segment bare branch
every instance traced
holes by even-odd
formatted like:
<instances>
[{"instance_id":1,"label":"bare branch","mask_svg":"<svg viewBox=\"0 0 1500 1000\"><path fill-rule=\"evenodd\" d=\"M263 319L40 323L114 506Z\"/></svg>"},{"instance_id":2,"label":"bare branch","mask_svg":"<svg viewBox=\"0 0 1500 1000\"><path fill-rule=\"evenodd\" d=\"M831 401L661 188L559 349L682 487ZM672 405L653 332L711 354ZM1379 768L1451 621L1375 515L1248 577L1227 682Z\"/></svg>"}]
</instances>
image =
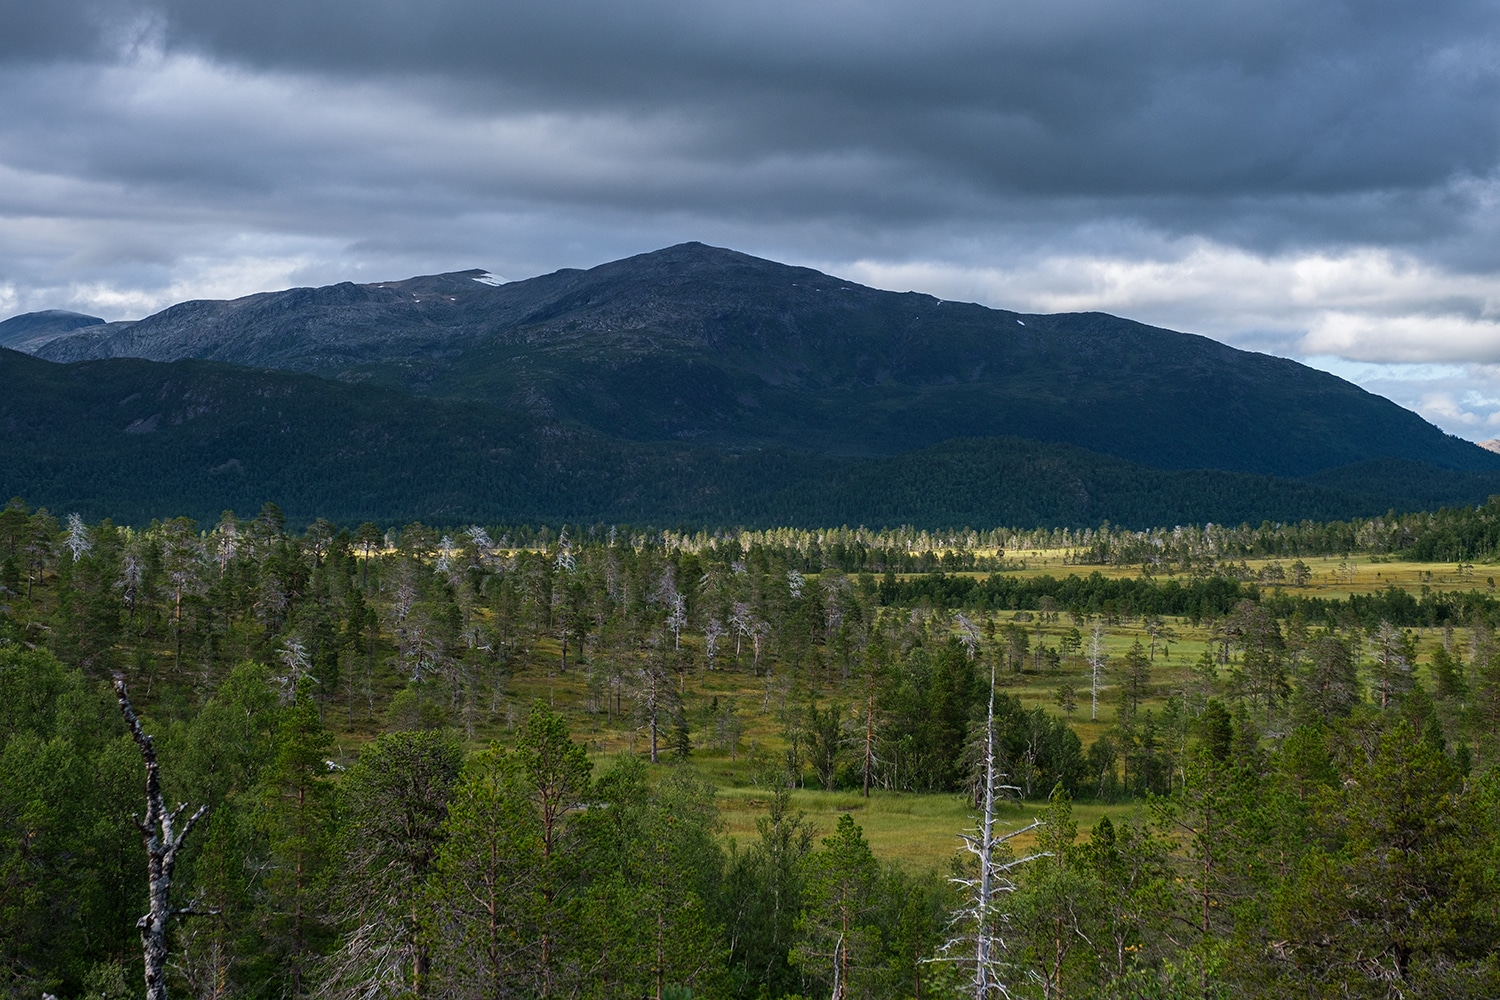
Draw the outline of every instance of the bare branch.
<instances>
[{"instance_id":1,"label":"bare branch","mask_svg":"<svg viewBox=\"0 0 1500 1000\"><path fill-rule=\"evenodd\" d=\"M995 792L1010 787L999 784L996 771L994 704L994 677L992 668L985 746L984 809L980 828L974 835L961 835L965 848L977 858L978 877L949 880L965 889L966 901L953 915L950 926L958 932L942 945L933 961L972 964L973 974L970 986L974 1000L988 1000L996 996L1007 998L1012 996L1001 975L1003 962L1000 954L1006 945L994 926L1009 919L998 908L1000 898L1016 888L1008 873L1014 868L1052 852L1037 852L1018 859L1003 861L994 858L997 846L1042 826L1044 821L1037 820L1022 828L997 836L994 830Z\"/></svg>"}]
</instances>

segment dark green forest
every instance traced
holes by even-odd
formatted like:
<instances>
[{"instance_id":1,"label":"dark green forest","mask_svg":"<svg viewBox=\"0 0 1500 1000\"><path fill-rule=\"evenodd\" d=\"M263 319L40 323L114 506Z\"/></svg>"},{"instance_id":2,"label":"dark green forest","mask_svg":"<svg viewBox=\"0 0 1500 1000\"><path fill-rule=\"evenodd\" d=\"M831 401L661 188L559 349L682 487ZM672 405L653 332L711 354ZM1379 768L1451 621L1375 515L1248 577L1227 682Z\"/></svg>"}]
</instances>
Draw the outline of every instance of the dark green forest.
<instances>
[{"instance_id":1,"label":"dark green forest","mask_svg":"<svg viewBox=\"0 0 1500 1000\"><path fill-rule=\"evenodd\" d=\"M587 423L538 415L487 395L465 398L414 396L376 382L352 384L306 374L195 361L162 363L120 358L61 365L0 348L0 496L22 491L35 503L138 525L184 515L208 523L224 509L253 510L272 495L292 522L436 519L457 523L599 521L656 524L742 524L756 527L913 524L930 529L966 524L1044 525L1082 529L1107 521L1140 529L1161 525L1334 519L1480 503L1500 489L1495 457L1465 444L1474 464L1449 469L1410 459L1366 461L1307 474L1260 474L1225 463L1209 468L1157 468L1097 447L1017 436L947 439L967 426L943 409L946 436L897 455L870 455L845 442L838 451L808 451L804 430L783 430L767 442L725 447L695 433L653 439L612 436ZM1115 412L1099 404L1097 422L1113 428L1127 409L1138 422L1138 401L1122 401ZM946 388L934 397L957 406Z\"/></svg>"},{"instance_id":2,"label":"dark green forest","mask_svg":"<svg viewBox=\"0 0 1500 1000\"><path fill-rule=\"evenodd\" d=\"M207 810L185 837L172 888L167 984L174 997L673 997L975 997L973 941L996 942L992 971L1016 998L1489 997L1500 995L1500 610L1482 562L1500 556L1500 504L1345 522L1167 529L651 531L620 526L291 524L276 506L203 524L182 517L131 528L13 502L0 512L0 986L18 999L143 997L140 919L150 906L141 831L146 769L111 682L118 675L154 744L168 805ZM991 851L994 891L978 920L956 825L951 857L898 857L872 849L858 809L818 827L792 801L807 788L849 797L946 796L978 810L988 787L1002 787L1001 827L1042 826ZM1287 585L1314 556L1371 560L1396 555L1480 565L1472 590L1310 596ZM729 839L714 779L725 774L760 796L753 834ZM1027 549L1070 548L1075 573L1045 577L1024 572ZM1108 679L1091 718L1089 671ZM987 740L1000 776L985 777Z\"/></svg>"}]
</instances>

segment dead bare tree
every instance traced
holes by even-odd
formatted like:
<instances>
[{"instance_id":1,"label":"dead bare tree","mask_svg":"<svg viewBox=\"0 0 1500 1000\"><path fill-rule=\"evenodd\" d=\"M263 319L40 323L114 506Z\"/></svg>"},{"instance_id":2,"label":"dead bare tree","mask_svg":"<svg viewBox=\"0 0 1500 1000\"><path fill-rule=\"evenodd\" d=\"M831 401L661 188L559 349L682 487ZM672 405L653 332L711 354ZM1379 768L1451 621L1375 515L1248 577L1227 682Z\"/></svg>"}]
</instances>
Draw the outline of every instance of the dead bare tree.
<instances>
[{"instance_id":1,"label":"dead bare tree","mask_svg":"<svg viewBox=\"0 0 1500 1000\"><path fill-rule=\"evenodd\" d=\"M999 929L1007 917L1001 908L1001 898L1017 888L1009 873L1019 865L1051 854L1043 851L1018 858L1011 857L1006 850L997 851L1005 842L1042 826L1040 819L1025 827L997 836L994 827L996 792L1003 790L1019 793L1017 786L999 784L996 766L994 709L994 676L992 672L985 746L985 781L983 809L979 830L962 836L966 850L977 859L977 873L972 877L957 877L951 880L964 892L964 902L954 914L951 926L955 932L941 947L935 960L970 965L974 971L970 986L974 1000L991 1000L995 997L1009 998L1011 994L1001 976L1002 959L1000 954L1005 945Z\"/></svg>"},{"instance_id":2,"label":"dead bare tree","mask_svg":"<svg viewBox=\"0 0 1500 1000\"><path fill-rule=\"evenodd\" d=\"M1090 665L1091 691L1091 720L1097 720L1098 697L1107 658L1103 643L1103 627L1101 623L1095 622L1090 638L1089 651L1087 659Z\"/></svg>"},{"instance_id":3,"label":"dead bare tree","mask_svg":"<svg viewBox=\"0 0 1500 1000\"><path fill-rule=\"evenodd\" d=\"M131 815L140 831L147 854L149 894L149 911L136 922L141 935L145 972L146 1000L167 1000L166 968L167 964L167 934L173 917L214 912L197 910L192 906L172 907L170 895L171 883L179 851L190 832L208 810L206 805L199 807L179 829L173 829L187 806L183 802L170 810L166 810L161 790L159 768L152 736L145 734L129 699L124 675L116 671L113 675L113 685L122 714L146 765L146 815L143 821L138 814Z\"/></svg>"},{"instance_id":4,"label":"dead bare tree","mask_svg":"<svg viewBox=\"0 0 1500 1000\"><path fill-rule=\"evenodd\" d=\"M971 661L975 659L980 637L980 630L968 617L961 613L954 618L959 627L958 640L966 651L967 658Z\"/></svg>"},{"instance_id":5,"label":"dead bare tree","mask_svg":"<svg viewBox=\"0 0 1500 1000\"><path fill-rule=\"evenodd\" d=\"M716 664L719 642L727 633L723 623L716 617L711 617L705 628L703 645L708 671L716 670Z\"/></svg>"}]
</instances>

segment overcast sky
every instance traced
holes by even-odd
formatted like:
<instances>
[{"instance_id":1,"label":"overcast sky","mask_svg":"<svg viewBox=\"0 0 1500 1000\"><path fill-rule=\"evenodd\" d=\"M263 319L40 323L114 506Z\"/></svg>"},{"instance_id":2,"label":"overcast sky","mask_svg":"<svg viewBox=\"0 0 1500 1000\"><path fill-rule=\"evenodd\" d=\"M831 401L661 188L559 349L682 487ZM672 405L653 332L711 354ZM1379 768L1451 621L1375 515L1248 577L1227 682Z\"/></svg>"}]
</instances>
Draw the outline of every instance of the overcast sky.
<instances>
[{"instance_id":1,"label":"overcast sky","mask_svg":"<svg viewBox=\"0 0 1500 1000\"><path fill-rule=\"evenodd\" d=\"M1477 440L1500 435L1500 6L1480 0L1264 0L1218 4L1201 0L787 0L500 3L495 0L184 0L138 4L101 0L0 0L0 317L48 307L133 319L182 299L480 267L513 279L696 240L821 269L872 285L1031 311L1098 309L1310 362L1408 405L1448 430Z\"/></svg>"}]
</instances>

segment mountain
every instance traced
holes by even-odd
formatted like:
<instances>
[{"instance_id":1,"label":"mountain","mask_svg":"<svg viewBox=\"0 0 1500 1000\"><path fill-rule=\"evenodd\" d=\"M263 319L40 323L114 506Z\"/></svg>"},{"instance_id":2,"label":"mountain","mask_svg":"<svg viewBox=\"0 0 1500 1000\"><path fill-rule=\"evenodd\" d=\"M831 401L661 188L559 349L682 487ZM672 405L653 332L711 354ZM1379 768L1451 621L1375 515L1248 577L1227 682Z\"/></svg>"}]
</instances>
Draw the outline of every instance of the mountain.
<instances>
[{"instance_id":1,"label":"mountain","mask_svg":"<svg viewBox=\"0 0 1500 1000\"><path fill-rule=\"evenodd\" d=\"M1500 456L1449 436L1392 403L1306 366L1101 314L1029 315L870 289L819 273L697 244L687 244L595 267L502 284L479 270L363 285L345 284L179 304L140 321L109 323L72 313L31 314L0 323L0 334L36 355L0 350L0 495L134 521L185 513L201 519L275 500L295 519L469 521L574 520L647 523L1018 525L1156 524L1340 518L1481 501L1500 490Z\"/></svg>"},{"instance_id":2,"label":"mountain","mask_svg":"<svg viewBox=\"0 0 1500 1000\"><path fill-rule=\"evenodd\" d=\"M271 499L297 521L323 516L345 521L454 521L546 519L608 514L621 521L716 509L715 498L743 478L788 480L775 459L753 460L760 471L739 472L746 463L708 453L684 455L682 447L628 446L485 404L428 400L380 387L343 384L318 377L196 361L166 363L121 359L61 365L0 348L0 482L0 494L135 523L180 514L210 519L226 508L252 512ZM780 461L793 475L827 467L820 460L798 457Z\"/></svg>"},{"instance_id":3,"label":"mountain","mask_svg":"<svg viewBox=\"0 0 1500 1000\"><path fill-rule=\"evenodd\" d=\"M20 495L35 504L133 523L186 514L206 523L226 509L252 512L271 499L297 524L321 515L341 523L423 521L440 524L546 521L820 526L831 524L1001 525L1096 525L1103 520L1134 527L1177 523L1324 520L1457 503L1477 503L1500 490L1500 473L1456 472L1396 460L1316 482L1219 471L1163 471L1070 446L1010 438L956 440L897 456L853 460L779 448L732 451L685 443L624 441L490 403L420 397L389 388L205 361L157 362L121 358L59 365L0 348L0 496Z\"/></svg>"},{"instance_id":4,"label":"mountain","mask_svg":"<svg viewBox=\"0 0 1500 1000\"><path fill-rule=\"evenodd\" d=\"M47 310L15 316L0 323L0 347L34 351L45 343L62 335L81 329L105 324L104 319L63 310Z\"/></svg>"},{"instance_id":5,"label":"mountain","mask_svg":"<svg viewBox=\"0 0 1500 1000\"><path fill-rule=\"evenodd\" d=\"M33 351L55 362L127 356L158 361L204 360L298 372L445 401L494 405L544 424L623 441L690 444L721 451L778 450L839 459L898 457L954 439L1018 438L1076 447L1162 470L1208 469L1292 478L1365 462L1402 458L1460 472L1500 470L1500 456L1450 436L1394 404L1331 375L1288 361L1098 313L1033 315L868 288L810 270L692 243L601 265L497 285L481 270L370 284L301 288L232 300L184 302L138 322L89 326L51 339Z\"/></svg>"}]
</instances>

